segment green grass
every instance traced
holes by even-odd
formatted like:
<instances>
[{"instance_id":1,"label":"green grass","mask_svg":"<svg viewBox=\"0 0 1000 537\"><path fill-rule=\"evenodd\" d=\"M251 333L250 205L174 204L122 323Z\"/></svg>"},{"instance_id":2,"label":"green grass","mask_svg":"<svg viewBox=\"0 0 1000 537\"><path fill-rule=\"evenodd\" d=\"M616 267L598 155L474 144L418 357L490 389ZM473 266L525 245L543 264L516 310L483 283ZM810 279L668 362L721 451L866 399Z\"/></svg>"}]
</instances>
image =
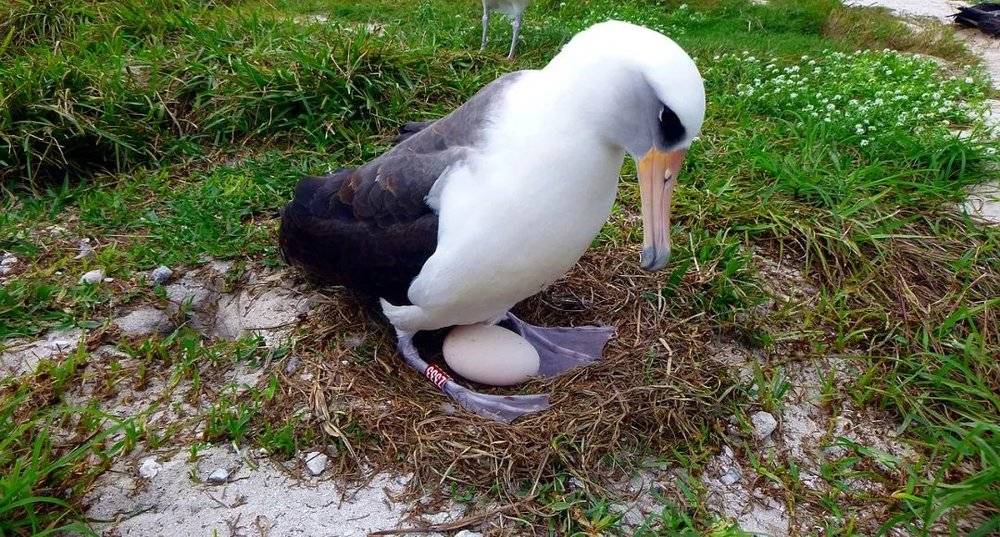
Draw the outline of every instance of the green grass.
<instances>
[{"instance_id":1,"label":"green grass","mask_svg":"<svg viewBox=\"0 0 1000 537\"><path fill-rule=\"evenodd\" d=\"M86 361L86 352L79 348L60 363L42 363L36 374L13 385L6 380L0 383L0 478L0 535L45 535L68 531L92 534L87 525L81 523L74 504L80 500L94 478L109 467L111 459L135 445L137 437L131 423L107 416L94 407L77 408L66 405L49 405L66 391ZM68 430L74 434L68 447L64 438L56 439L52 435L57 432L64 434Z\"/></svg>"},{"instance_id":2,"label":"green grass","mask_svg":"<svg viewBox=\"0 0 1000 537\"><path fill-rule=\"evenodd\" d=\"M733 412L740 416L751 406L779 412L788 389L788 350L808 361L833 354L853 356L863 369L853 383L824 385L825 402L847 400L891 413L920 459L875 477L895 486L885 526L921 535L937 524L955 533L995 531L1000 509L1000 367L994 358L1000 354L1000 231L971 222L951 209L971 186L991 177L996 145L976 117L992 91L979 71L951 72L897 51L931 53L966 64L970 57L946 32L932 29L917 36L882 12L848 10L829 0L773 0L765 7L734 0L659 1L539 1L529 10L516 64L503 60L510 26L494 18L490 50L479 54L479 5L466 0L245 2L161 0L155 13L142 2L89 0L15 1L0 9L0 248L22 259L17 272L0 289L0 344L64 326L101 327L112 309L134 300L163 300L140 281L140 273L161 264L196 265L206 256L276 265L275 217L299 175L362 162L382 151L395 128L405 121L441 115L503 71L543 65L574 32L612 16L666 31L695 56L706 80L710 108L702 136L693 148L675 200L674 260L658 286L638 290L651 308L671 308L679 317L706 316L717 335L733 336L768 357L747 385L734 389ZM112 423L95 408L70 408L61 397L86 357L82 352L0 385L0 535L28 535L78 523L80 492L130 442L167 443L171 433ZM205 441L253 442L286 457L321 441L324 434L303 420L274 424L260 418L282 383L273 377L245 395L223 389L205 416ZM173 382L202 387L226 364L261 358L258 343L213 344L185 329L163 339L118 344L150 370L168 369ZM797 486L797 467L762 455L754 464L793 501L806 501L842 518L825 529L828 535L854 532L853 497L839 486L887 458L863 446L845 445L851 456L822 470L832 492L816 499ZM550 531L606 533L621 527L608 499L555 482L546 483L536 507L553 515ZM738 530L707 512L695 477L642 528L645 535L736 535ZM790 257L817 290L808 302L791 302L769 310L773 287L755 261L761 255ZM619 202L594 247L598 251L640 241L632 219L639 193L628 169ZM69 450L56 447L46 426L78 419L92 435ZM77 285L81 272L103 266L126 290ZM707 455L679 452L655 455L697 474ZM96 258L74 260L78 236L100 240ZM708 432L699 453L722 440ZM121 440L107 435L117 426L131 431ZM375 441L352 429L352 444ZM83 462L93 453L102 463L92 468Z\"/></svg>"}]
</instances>

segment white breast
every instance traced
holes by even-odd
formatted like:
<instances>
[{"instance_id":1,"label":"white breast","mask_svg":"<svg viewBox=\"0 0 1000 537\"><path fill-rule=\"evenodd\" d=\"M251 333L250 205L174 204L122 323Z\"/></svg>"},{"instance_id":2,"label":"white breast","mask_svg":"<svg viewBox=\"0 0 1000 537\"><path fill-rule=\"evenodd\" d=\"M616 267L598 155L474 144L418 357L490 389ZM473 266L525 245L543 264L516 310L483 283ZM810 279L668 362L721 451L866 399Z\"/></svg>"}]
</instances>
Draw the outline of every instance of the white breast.
<instances>
[{"instance_id":1,"label":"white breast","mask_svg":"<svg viewBox=\"0 0 1000 537\"><path fill-rule=\"evenodd\" d=\"M420 330L485 321L502 314L518 302L533 295L566 273L584 253L608 217L615 195L623 154L580 132L553 135L552 125L540 125L530 106L510 107L493 128L481 154L469 160L467 165L450 171L436 191L439 217L438 248L409 288L409 299L424 312ZM537 128L550 134L542 144L530 131ZM530 83L515 90L530 93Z\"/></svg>"}]
</instances>

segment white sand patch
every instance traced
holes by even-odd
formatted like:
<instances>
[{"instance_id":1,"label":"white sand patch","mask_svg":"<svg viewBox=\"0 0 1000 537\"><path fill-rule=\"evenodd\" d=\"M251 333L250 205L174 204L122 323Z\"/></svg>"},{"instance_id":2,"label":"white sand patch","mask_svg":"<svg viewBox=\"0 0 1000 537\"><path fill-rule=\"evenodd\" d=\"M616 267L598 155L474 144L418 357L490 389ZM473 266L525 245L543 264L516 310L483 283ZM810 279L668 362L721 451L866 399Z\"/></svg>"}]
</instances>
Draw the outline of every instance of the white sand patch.
<instances>
[{"instance_id":1,"label":"white sand patch","mask_svg":"<svg viewBox=\"0 0 1000 537\"><path fill-rule=\"evenodd\" d=\"M251 334L261 335L267 345L274 345L287 336L301 318L315 305L315 299L285 284L291 279L290 273L283 271L274 272L254 271L246 277L247 285L235 292L224 294L219 298L212 330L210 334L223 339L234 339Z\"/></svg>"},{"instance_id":2,"label":"white sand patch","mask_svg":"<svg viewBox=\"0 0 1000 537\"><path fill-rule=\"evenodd\" d=\"M39 362L64 355L76 349L84 332L78 329L68 329L49 332L39 340L16 340L5 345L4 350L0 355L0 378L9 375L15 376L30 373L34 371Z\"/></svg>"},{"instance_id":3,"label":"white sand patch","mask_svg":"<svg viewBox=\"0 0 1000 537\"><path fill-rule=\"evenodd\" d=\"M378 474L366 485L353 489L330 480L317 479L301 480L291 476L289 471L264 458L255 459L236 453L230 447L214 446L200 452L194 462L187 450L161 457L146 456L117 466L99 478L85 500L87 517L101 520L95 530L108 535L155 537L173 537L217 535L266 535L270 537L336 535L345 537L364 536L373 531L420 525L407 519L407 504L394 500L408 483L409 478ZM434 515L430 519L453 520L462 515L456 508ZM140 469L152 476L148 480L139 476Z\"/></svg>"}]
</instances>

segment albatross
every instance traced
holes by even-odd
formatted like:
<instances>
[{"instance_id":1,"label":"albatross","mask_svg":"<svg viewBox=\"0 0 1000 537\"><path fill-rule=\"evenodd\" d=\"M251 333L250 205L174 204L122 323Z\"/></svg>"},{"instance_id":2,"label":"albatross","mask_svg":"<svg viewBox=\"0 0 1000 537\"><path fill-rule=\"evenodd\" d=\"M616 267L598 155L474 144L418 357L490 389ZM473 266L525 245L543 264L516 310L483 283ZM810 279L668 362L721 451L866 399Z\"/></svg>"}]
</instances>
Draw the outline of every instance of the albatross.
<instances>
[{"instance_id":1,"label":"albatross","mask_svg":"<svg viewBox=\"0 0 1000 537\"><path fill-rule=\"evenodd\" d=\"M341 285L379 299L382 312L395 329L402 359L467 410L504 423L548 407L547 395L493 395L476 392L456 382L441 367L424 362L413 343L414 334L462 325L499 324L520 334L540 352L540 375L552 376L599 359L613 329L604 327L550 328L532 326L510 313L512 307L558 280L580 259L609 217L626 154L636 161L640 186L643 240L639 266L648 272L663 269L670 256L670 202L686 152L701 128L705 112L704 84L695 63L675 42L658 32L628 23L613 21L597 24L575 35L544 69L506 73L448 115L434 121L406 124L390 151L355 169L342 169L322 177L304 177L296 187L293 200L283 208L279 240L282 258L320 281Z\"/></svg>"}]
</instances>

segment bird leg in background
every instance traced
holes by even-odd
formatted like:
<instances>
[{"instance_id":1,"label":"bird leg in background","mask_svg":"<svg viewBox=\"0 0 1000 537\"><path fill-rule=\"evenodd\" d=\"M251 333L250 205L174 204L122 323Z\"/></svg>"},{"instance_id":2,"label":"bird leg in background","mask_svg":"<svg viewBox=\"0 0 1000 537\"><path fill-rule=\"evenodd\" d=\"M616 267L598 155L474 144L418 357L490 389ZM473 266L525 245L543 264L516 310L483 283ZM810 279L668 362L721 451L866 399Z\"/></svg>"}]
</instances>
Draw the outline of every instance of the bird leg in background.
<instances>
[{"instance_id":1,"label":"bird leg in background","mask_svg":"<svg viewBox=\"0 0 1000 537\"><path fill-rule=\"evenodd\" d=\"M508 57L509 61L513 59L515 55L515 51L520 31L522 19L522 15L519 13L514 19L512 23L513 31L512 41L510 51Z\"/></svg>"},{"instance_id":2,"label":"bird leg in background","mask_svg":"<svg viewBox=\"0 0 1000 537\"><path fill-rule=\"evenodd\" d=\"M523 395L505 396L477 393L458 384L440 367L427 364L420 356L412 341L413 334L397 331L398 347L407 365L424 376L468 411L490 419L506 423L510 423L524 414L542 411L549 408L549 397L545 395Z\"/></svg>"},{"instance_id":3,"label":"bird leg in background","mask_svg":"<svg viewBox=\"0 0 1000 537\"><path fill-rule=\"evenodd\" d=\"M484 13L482 19L483 30L482 37L481 46L481 50L485 50L488 42L488 33L490 17L490 10L484 6Z\"/></svg>"},{"instance_id":4,"label":"bird leg in background","mask_svg":"<svg viewBox=\"0 0 1000 537\"><path fill-rule=\"evenodd\" d=\"M538 351L540 359L539 375L546 377L552 377L577 367L587 365L600 359L607 342L614 333L614 328L593 326L556 328L532 326L508 312L506 325L524 338Z\"/></svg>"}]
</instances>

